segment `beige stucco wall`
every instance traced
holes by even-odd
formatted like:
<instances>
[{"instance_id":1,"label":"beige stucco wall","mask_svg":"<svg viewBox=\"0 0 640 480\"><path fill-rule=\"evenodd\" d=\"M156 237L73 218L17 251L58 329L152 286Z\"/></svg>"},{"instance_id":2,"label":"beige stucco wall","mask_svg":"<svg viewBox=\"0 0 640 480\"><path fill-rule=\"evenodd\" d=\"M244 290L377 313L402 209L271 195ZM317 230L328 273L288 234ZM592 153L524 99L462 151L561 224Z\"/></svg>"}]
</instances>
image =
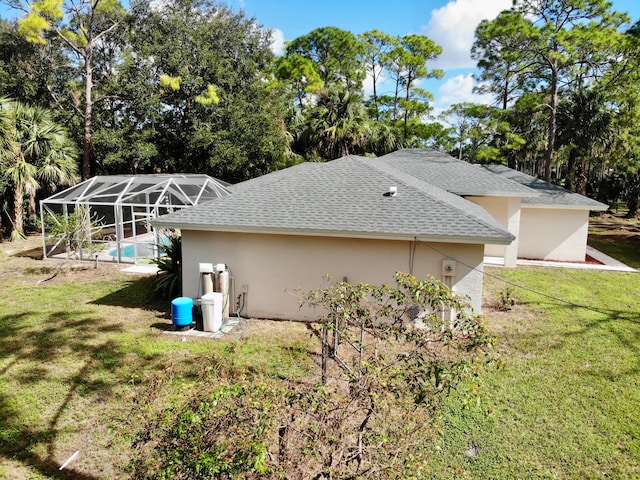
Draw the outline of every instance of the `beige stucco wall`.
<instances>
[{"instance_id":1,"label":"beige stucco wall","mask_svg":"<svg viewBox=\"0 0 640 480\"><path fill-rule=\"evenodd\" d=\"M523 207L521 212L520 231L519 258L567 261L585 261L589 216L589 211L572 209L528 208Z\"/></svg>"},{"instance_id":2,"label":"beige stucco wall","mask_svg":"<svg viewBox=\"0 0 640 480\"><path fill-rule=\"evenodd\" d=\"M423 279L430 274L442 279L442 260L448 256L458 260L453 285L455 291L462 296L470 296L475 310L480 312L482 291L483 245L413 243L408 241L393 241L316 237L189 231L183 229L183 295L198 298L200 291L199 263L226 263L230 269L233 280L231 311L235 310L236 297L242 292L242 286L247 285L246 308L240 313L246 317L306 320L316 320L319 315L308 308L299 309L299 299L294 295L297 288L306 291L322 288L324 274L331 274L336 281L346 277L349 282L386 283L393 284L395 271L410 271L410 258L413 258L413 274Z\"/></svg>"},{"instance_id":3,"label":"beige stucco wall","mask_svg":"<svg viewBox=\"0 0 640 480\"><path fill-rule=\"evenodd\" d=\"M521 201L519 197L477 197L471 196L465 198L483 207L505 228L517 238L509 245L486 245L485 251L485 255L495 257L500 257L504 258L504 265L510 267L516 267L519 249L521 214Z\"/></svg>"}]
</instances>

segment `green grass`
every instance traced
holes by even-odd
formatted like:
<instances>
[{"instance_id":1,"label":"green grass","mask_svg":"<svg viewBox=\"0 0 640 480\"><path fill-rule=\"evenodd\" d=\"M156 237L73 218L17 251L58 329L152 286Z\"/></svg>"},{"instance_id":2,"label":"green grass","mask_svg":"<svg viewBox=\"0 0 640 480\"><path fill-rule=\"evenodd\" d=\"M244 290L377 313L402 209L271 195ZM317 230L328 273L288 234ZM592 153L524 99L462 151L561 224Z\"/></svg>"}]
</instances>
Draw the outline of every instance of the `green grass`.
<instances>
[{"instance_id":1,"label":"green grass","mask_svg":"<svg viewBox=\"0 0 640 480\"><path fill-rule=\"evenodd\" d=\"M640 269L640 222L636 219L629 219L617 216L607 215L603 215L590 218L590 224L588 242L589 245L614 258L636 269Z\"/></svg>"},{"instance_id":2,"label":"green grass","mask_svg":"<svg viewBox=\"0 0 640 480\"><path fill-rule=\"evenodd\" d=\"M168 303L148 301L149 280L103 267L97 271L71 273L39 284L57 264L22 257L16 246L2 243L0 253L0 479L43 478L126 479L133 435L151 408L163 408L182 401L186 392L191 392L205 370L228 361L274 380L306 377L317 370L313 355L317 346L302 325L273 323L257 332L248 326L230 341L199 341L161 334L160 326L169 324ZM505 365L484 375L479 385L486 396L480 404L468 406L455 394L446 400L440 431L424 478L514 479L527 478L640 478L640 274L554 269L490 269L486 272L527 288L511 287L517 305L506 313L487 307L485 313ZM497 292L506 290L506 283L487 276L486 297L488 304L499 304ZM78 449L80 453L74 462L61 473L58 466Z\"/></svg>"},{"instance_id":3,"label":"green grass","mask_svg":"<svg viewBox=\"0 0 640 480\"><path fill-rule=\"evenodd\" d=\"M509 313L488 312L489 323L498 334L498 343L504 362L503 369L488 374L483 380L488 398L480 407L464 408L458 397L452 396L447 403L447 414L442 427L439 453L434 460L436 477L515 479L523 478L640 478L640 375L640 278L638 274L548 269L490 269L489 273L495 274L509 281L563 300L563 302L514 287L517 307ZM491 279L489 289L496 291L501 282ZM476 455L467 453L474 446Z\"/></svg>"},{"instance_id":4,"label":"green grass","mask_svg":"<svg viewBox=\"0 0 640 480\"><path fill-rule=\"evenodd\" d=\"M202 370L222 359L243 366L265 370L275 378L307 374L309 339L305 328L284 323L259 336L246 325L242 338L235 336L233 341L205 341L163 334L161 329L170 325L169 301L149 301L150 278L125 274L109 266L87 270L77 269L42 283L60 264L38 261L19 250L31 247L33 241L23 244L0 244L0 427L0 478L15 479L28 478L118 479L127 477L126 468L130 454L130 440L141 419L155 402L165 406L181 400L200 377ZM72 464L60 473L59 466L77 450L81 451ZM282 336L283 328L290 333Z\"/></svg>"}]
</instances>

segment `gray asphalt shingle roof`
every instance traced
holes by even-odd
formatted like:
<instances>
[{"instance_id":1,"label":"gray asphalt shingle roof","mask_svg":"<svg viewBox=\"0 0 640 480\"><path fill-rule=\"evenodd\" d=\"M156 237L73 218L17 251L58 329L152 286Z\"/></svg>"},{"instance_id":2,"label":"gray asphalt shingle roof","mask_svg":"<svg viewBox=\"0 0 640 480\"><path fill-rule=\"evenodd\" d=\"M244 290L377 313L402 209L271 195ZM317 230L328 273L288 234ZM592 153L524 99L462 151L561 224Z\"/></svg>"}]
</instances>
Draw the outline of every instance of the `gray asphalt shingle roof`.
<instances>
[{"instance_id":1,"label":"gray asphalt shingle roof","mask_svg":"<svg viewBox=\"0 0 640 480\"><path fill-rule=\"evenodd\" d=\"M481 168L501 178L505 178L519 183L538 192L538 196L533 198L523 198L522 201L523 206L549 206L595 210L608 210L608 205L579 194L569 191L561 187L507 167L503 165L482 165Z\"/></svg>"},{"instance_id":2,"label":"gray asphalt shingle roof","mask_svg":"<svg viewBox=\"0 0 640 480\"><path fill-rule=\"evenodd\" d=\"M437 186L452 193L465 196L505 196L528 197L537 196L538 193L517 182L510 179L495 175L475 165L454 158L449 155L432 150L422 149L402 149L378 158L379 161L391 165L397 169L423 181Z\"/></svg>"},{"instance_id":3,"label":"gray asphalt shingle roof","mask_svg":"<svg viewBox=\"0 0 640 480\"><path fill-rule=\"evenodd\" d=\"M475 204L405 173L376 159L350 156L324 163L306 163L230 187L232 194L200 205L152 220L155 226L199 230L314 235L367 238L410 239L467 243L510 243L514 237L483 209ZM393 197L383 195L392 186L397 186L397 195Z\"/></svg>"}]
</instances>

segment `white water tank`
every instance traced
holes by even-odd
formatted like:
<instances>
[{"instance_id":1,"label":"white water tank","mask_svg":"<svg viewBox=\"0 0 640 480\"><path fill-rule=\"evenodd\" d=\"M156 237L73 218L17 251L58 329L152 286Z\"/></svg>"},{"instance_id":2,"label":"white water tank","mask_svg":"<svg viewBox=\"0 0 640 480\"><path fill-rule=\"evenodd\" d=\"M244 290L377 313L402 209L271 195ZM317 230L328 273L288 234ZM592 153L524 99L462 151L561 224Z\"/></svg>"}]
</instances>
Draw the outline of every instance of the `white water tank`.
<instances>
[{"instance_id":1,"label":"white water tank","mask_svg":"<svg viewBox=\"0 0 640 480\"><path fill-rule=\"evenodd\" d=\"M199 263L199 271L201 275L201 281L202 293L206 294L214 291L214 265L211 263Z\"/></svg>"},{"instance_id":2,"label":"white water tank","mask_svg":"<svg viewBox=\"0 0 640 480\"><path fill-rule=\"evenodd\" d=\"M222 313L223 319L229 317L229 270L223 270L218 275L218 284L219 288L216 290L223 295L223 300Z\"/></svg>"},{"instance_id":3,"label":"white water tank","mask_svg":"<svg viewBox=\"0 0 640 480\"><path fill-rule=\"evenodd\" d=\"M218 332L222 325L222 321L223 317L222 313L223 307L223 294L218 292L211 292L202 296L200 302L202 311L203 325L203 330L206 332Z\"/></svg>"}]
</instances>

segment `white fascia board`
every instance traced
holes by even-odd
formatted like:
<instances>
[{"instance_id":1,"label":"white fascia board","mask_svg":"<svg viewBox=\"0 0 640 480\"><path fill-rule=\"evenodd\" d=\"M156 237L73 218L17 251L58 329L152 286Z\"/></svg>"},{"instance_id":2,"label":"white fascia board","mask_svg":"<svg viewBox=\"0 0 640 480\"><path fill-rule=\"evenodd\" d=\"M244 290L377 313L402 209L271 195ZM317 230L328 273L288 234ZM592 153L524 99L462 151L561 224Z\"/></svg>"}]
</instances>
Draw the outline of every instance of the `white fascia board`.
<instances>
[{"instance_id":1,"label":"white fascia board","mask_svg":"<svg viewBox=\"0 0 640 480\"><path fill-rule=\"evenodd\" d=\"M605 205L599 206L573 205L552 204L548 204L522 203L521 206L522 209L537 209L560 210L573 210L580 211L578 210L595 211L605 211L609 209L609 206Z\"/></svg>"},{"instance_id":2,"label":"white fascia board","mask_svg":"<svg viewBox=\"0 0 640 480\"><path fill-rule=\"evenodd\" d=\"M531 192L497 192L493 191L489 192L485 191L472 191L468 192L460 191L451 192L457 195L463 197L471 196L480 197L503 197L526 198L531 198L540 197L541 194L537 192L532 190Z\"/></svg>"},{"instance_id":3,"label":"white fascia board","mask_svg":"<svg viewBox=\"0 0 640 480\"><path fill-rule=\"evenodd\" d=\"M193 231L254 234L277 235L289 235L323 237L350 238L380 240L413 241L417 240L421 242L466 244L486 244L507 245L511 244L515 237L491 237L461 236L417 234L413 235L373 232L296 229L286 229L227 226L204 226L199 224L177 223L167 223L153 219L150 223L155 227L170 228Z\"/></svg>"}]
</instances>

